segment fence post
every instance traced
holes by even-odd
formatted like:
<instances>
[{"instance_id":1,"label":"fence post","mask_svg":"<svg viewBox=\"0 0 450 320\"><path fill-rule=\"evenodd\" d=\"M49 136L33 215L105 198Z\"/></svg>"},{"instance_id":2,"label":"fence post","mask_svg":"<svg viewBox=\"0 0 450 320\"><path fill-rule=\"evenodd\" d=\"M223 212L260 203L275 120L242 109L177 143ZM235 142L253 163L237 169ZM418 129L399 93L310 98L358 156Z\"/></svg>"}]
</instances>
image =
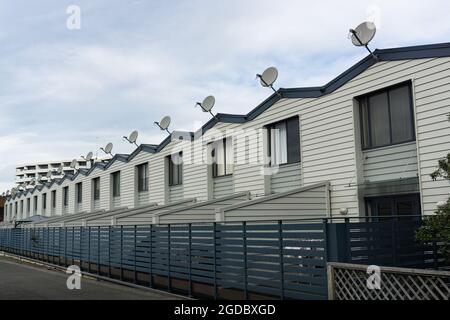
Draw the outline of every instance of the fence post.
<instances>
[{"instance_id":1,"label":"fence post","mask_svg":"<svg viewBox=\"0 0 450 320\"><path fill-rule=\"evenodd\" d=\"M397 227L398 229L397 221L398 217L396 216L392 218L392 229L391 234L392 244L391 242L392 248L392 266L398 266L397 247L397 238L396 240L397 234Z\"/></svg>"},{"instance_id":2,"label":"fence post","mask_svg":"<svg viewBox=\"0 0 450 320\"><path fill-rule=\"evenodd\" d=\"M120 230L120 279L122 282L123 278L123 225L121 225Z\"/></svg>"},{"instance_id":3,"label":"fence post","mask_svg":"<svg viewBox=\"0 0 450 320\"><path fill-rule=\"evenodd\" d=\"M108 277L112 278L111 277L111 240L111 232L112 228L110 225L108 228Z\"/></svg>"},{"instance_id":4,"label":"fence post","mask_svg":"<svg viewBox=\"0 0 450 320\"><path fill-rule=\"evenodd\" d=\"M89 225L88 230L88 244L87 242L88 246L88 273L91 273L91 260L92 262L91 255L91 228Z\"/></svg>"},{"instance_id":5,"label":"fence post","mask_svg":"<svg viewBox=\"0 0 450 320\"><path fill-rule=\"evenodd\" d=\"M335 285L334 272L334 268L332 264L328 263L327 265L328 291L328 300L335 300Z\"/></svg>"},{"instance_id":6,"label":"fence post","mask_svg":"<svg viewBox=\"0 0 450 320\"><path fill-rule=\"evenodd\" d=\"M64 265L67 266L67 227L63 227L64 229Z\"/></svg>"},{"instance_id":7,"label":"fence post","mask_svg":"<svg viewBox=\"0 0 450 320\"><path fill-rule=\"evenodd\" d=\"M72 248L71 252L72 260L72 265L74 265L74 248L75 244L74 246L75 240L75 231L74 233L75 227L72 227L72 242L71 240Z\"/></svg>"},{"instance_id":8,"label":"fence post","mask_svg":"<svg viewBox=\"0 0 450 320\"><path fill-rule=\"evenodd\" d=\"M168 261L167 265L168 271L168 292L171 292L171 269L170 271L171 261L171 226L172 225L168 224Z\"/></svg>"},{"instance_id":9,"label":"fence post","mask_svg":"<svg viewBox=\"0 0 450 320\"><path fill-rule=\"evenodd\" d=\"M278 231L279 249L279 253L280 273L280 299L284 301L284 262L283 245L282 226L282 222L280 219L278 222Z\"/></svg>"},{"instance_id":10,"label":"fence post","mask_svg":"<svg viewBox=\"0 0 450 320\"><path fill-rule=\"evenodd\" d=\"M247 256L247 228L246 221L243 221L243 245L244 265L244 299L247 300L248 300L248 273L247 269L248 265Z\"/></svg>"},{"instance_id":11,"label":"fence post","mask_svg":"<svg viewBox=\"0 0 450 320\"><path fill-rule=\"evenodd\" d=\"M153 238L152 240L153 232L153 225L150 225L150 229L149 246L149 285L151 289L153 286L152 261L152 254Z\"/></svg>"},{"instance_id":12,"label":"fence post","mask_svg":"<svg viewBox=\"0 0 450 320\"><path fill-rule=\"evenodd\" d=\"M135 225L134 228L134 283L137 283L137 261L136 263L137 257L137 225Z\"/></svg>"},{"instance_id":13,"label":"fence post","mask_svg":"<svg viewBox=\"0 0 450 320\"><path fill-rule=\"evenodd\" d=\"M190 222L188 225L188 280L189 284L188 293L189 297L192 297L192 258L191 254L192 250L192 232L191 228L192 226Z\"/></svg>"},{"instance_id":14,"label":"fence post","mask_svg":"<svg viewBox=\"0 0 450 320\"><path fill-rule=\"evenodd\" d=\"M349 218L345 218L345 243L346 255L344 263L345 262L350 263L351 261L351 245L349 227L350 225Z\"/></svg>"},{"instance_id":15,"label":"fence post","mask_svg":"<svg viewBox=\"0 0 450 320\"><path fill-rule=\"evenodd\" d=\"M214 298L216 301L218 297L217 278L217 253L216 234L217 230L216 227L217 225L215 221L213 224L213 247L214 261L213 265L214 269Z\"/></svg>"},{"instance_id":16,"label":"fence post","mask_svg":"<svg viewBox=\"0 0 450 320\"><path fill-rule=\"evenodd\" d=\"M100 246L101 238L101 233L100 235L101 229L99 225L98 228L98 239L97 262L97 274L99 275L101 274L100 265L101 261L100 257L101 251L101 244Z\"/></svg>"},{"instance_id":17,"label":"fence post","mask_svg":"<svg viewBox=\"0 0 450 320\"><path fill-rule=\"evenodd\" d=\"M80 258L79 256L80 260L80 270L84 269L82 268L83 262L82 264L83 259L82 252L82 242L83 232L83 228L81 225L80 230Z\"/></svg>"}]
</instances>

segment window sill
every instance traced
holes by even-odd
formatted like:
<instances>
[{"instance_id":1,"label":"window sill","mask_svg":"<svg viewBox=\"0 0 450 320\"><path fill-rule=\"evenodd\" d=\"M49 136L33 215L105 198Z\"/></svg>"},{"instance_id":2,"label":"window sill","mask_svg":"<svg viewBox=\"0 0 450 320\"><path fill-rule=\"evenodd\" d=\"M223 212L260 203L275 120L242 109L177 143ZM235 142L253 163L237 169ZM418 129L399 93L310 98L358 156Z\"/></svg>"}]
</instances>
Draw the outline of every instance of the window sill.
<instances>
[{"instance_id":1,"label":"window sill","mask_svg":"<svg viewBox=\"0 0 450 320\"><path fill-rule=\"evenodd\" d=\"M362 152L368 152L378 150L382 150L389 149L405 145L411 145L416 143L416 142L415 138L414 140L392 144L381 146L377 147L369 148L362 149Z\"/></svg>"},{"instance_id":2,"label":"window sill","mask_svg":"<svg viewBox=\"0 0 450 320\"><path fill-rule=\"evenodd\" d=\"M293 165L299 164L302 162L300 161L296 162L288 163L285 163L277 165L270 165L271 168L276 167L281 167Z\"/></svg>"},{"instance_id":3,"label":"window sill","mask_svg":"<svg viewBox=\"0 0 450 320\"><path fill-rule=\"evenodd\" d=\"M228 175L224 175L213 177L213 179L220 179L228 177L232 177L234 175L232 174L226 174Z\"/></svg>"}]
</instances>

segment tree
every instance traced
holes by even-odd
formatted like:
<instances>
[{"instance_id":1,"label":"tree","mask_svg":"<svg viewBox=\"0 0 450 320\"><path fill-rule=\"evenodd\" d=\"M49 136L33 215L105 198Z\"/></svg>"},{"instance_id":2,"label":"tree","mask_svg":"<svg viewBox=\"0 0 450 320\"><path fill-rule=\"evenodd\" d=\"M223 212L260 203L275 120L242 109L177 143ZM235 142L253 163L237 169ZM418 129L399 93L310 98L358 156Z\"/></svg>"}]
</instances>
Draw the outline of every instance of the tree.
<instances>
[{"instance_id":1,"label":"tree","mask_svg":"<svg viewBox=\"0 0 450 320\"><path fill-rule=\"evenodd\" d=\"M422 242L430 242L434 241L442 243L439 250L447 263L450 263L450 197L444 206L439 207L435 215L427 217L416 233L416 239ZM450 152L445 158L438 161L438 169L431 174L432 179L435 180L439 178L443 178L450 181ZM450 122L450 115L448 115L448 119Z\"/></svg>"}]
</instances>

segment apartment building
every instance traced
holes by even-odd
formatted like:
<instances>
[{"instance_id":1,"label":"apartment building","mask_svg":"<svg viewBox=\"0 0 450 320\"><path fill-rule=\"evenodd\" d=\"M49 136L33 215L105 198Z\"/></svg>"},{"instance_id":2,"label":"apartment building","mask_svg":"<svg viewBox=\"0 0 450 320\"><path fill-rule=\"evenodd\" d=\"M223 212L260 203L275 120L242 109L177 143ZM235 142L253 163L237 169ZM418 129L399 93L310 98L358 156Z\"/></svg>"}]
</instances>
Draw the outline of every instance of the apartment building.
<instances>
[{"instance_id":1,"label":"apartment building","mask_svg":"<svg viewBox=\"0 0 450 320\"><path fill-rule=\"evenodd\" d=\"M130 155L117 154L107 163L96 163L89 169L78 171L61 179L9 197L6 203L7 219L24 219L33 215L65 217L79 214L94 215L101 211L118 212L156 206L163 208L189 201L188 209L178 208L153 218L152 222L202 221L203 216L198 207L207 208L208 218L217 221L233 220L296 219L307 217L434 214L437 202L447 200L450 195L449 181L433 181L430 177L440 159L450 151L450 125L447 120L450 109L450 43L430 45L376 50L377 59L370 55L322 87L280 89L245 115L218 114L195 132L175 132L158 145L142 144ZM185 213L183 220L177 218L180 213Z\"/></svg>"},{"instance_id":2,"label":"apartment building","mask_svg":"<svg viewBox=\"0 0 450 320\"><path fill-rule=\"evenodd\" d=\"M22 164L15 168L16 171L15 176L16 178L15 183L19 186L29 182L33 179L40 179L45 182L48 181L47 174L50 171L56 172L61 166L63 170L63 174L74 174L76 170L70 167L72 160L59 160L57 161L52 161L32 163ZM77 167L82 169L86 169L90 167L90 163L88 163L83 159L77 159Z\"/></svg>"}]
</instances>

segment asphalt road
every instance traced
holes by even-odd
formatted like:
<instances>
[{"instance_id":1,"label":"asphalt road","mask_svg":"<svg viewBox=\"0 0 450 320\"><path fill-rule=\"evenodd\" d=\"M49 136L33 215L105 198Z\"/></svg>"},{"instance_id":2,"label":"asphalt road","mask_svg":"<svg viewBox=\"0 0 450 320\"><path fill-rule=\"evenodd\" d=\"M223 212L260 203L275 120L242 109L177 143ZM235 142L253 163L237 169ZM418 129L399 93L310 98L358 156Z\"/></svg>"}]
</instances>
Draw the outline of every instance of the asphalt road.
<instances>
[{"instance_id":1,"label":"asphalt road","mask_svg":"<svg viewBox=\"0 0 450 320\"><path fill-rule=\"evenodd\" d=\"M69 290L66 285L68 275L59 270L49 270L45 267L18 261L14 259L0 256L0 300L10 300L14 299L27 300L169 300L180 299L179 297L162 292L137 289L97 280L85 277L81 277L81 290Z\"/></svg>"}]
</instances>

